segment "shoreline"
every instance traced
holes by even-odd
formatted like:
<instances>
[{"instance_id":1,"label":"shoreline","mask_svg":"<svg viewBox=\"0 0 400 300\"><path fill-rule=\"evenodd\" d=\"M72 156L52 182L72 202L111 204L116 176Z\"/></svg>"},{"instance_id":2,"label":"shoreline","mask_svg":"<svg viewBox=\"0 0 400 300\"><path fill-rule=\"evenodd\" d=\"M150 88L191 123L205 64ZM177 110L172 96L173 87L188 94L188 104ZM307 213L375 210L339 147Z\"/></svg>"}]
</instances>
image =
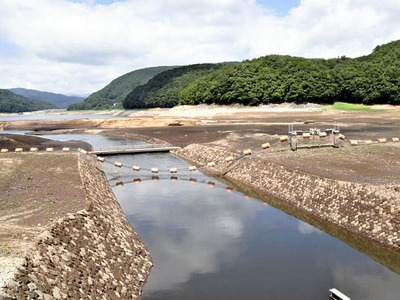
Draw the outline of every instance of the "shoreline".
<instances>
[{"instance_id":1,"label":"shoreline","mask_svg":"<svg viewBox=\"0 0 400 300\"><path fill-rule=\"evenodd\" d=\"M370 186L351 182L346 182L324 178L290 169L258 158L248 157L231 168L219 165L213 168L207 168L210 173L224 173L222 177L239 183L245 186L275 197L297 209L310 214L322 220L361 236L368 238L398 251L400 246L400 192L395 185ZM194 144L173 152L177 155L198 165L204 166L211 161L224 161L226 157L236 154L224 149ZM280 183L286 182L285 187Z\"/></svg>"}]
</instances>

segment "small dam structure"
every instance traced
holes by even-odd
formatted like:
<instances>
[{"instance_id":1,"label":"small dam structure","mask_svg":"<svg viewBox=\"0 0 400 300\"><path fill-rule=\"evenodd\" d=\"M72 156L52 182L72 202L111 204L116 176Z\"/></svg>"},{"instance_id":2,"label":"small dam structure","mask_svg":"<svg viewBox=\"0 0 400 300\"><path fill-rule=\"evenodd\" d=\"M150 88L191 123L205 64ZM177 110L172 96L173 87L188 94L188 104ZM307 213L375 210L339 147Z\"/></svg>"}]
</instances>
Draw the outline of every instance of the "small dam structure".
<instances>
[{"instance_id":1,"label":"small dam structure","mask_svg":"<svg viewBox=\"0 0 400 300\"><path fill-rule=\"evenodd\" d=\"M175 150L182 149L179 147L162 145L158 145L152 144L150 145L144 145L124 146L120 146L108 148L98 148L88 152L90 154L101 155L105 156L107 155L130 154L145 153L168 152Z\"/></svg>"},{"instance_id":2,"label":"small dam structure","mask_svg":"<svg viewBox=\"0 0 400 300\"><path fill-rule=\"evenodd\" d=\"M288 129L288 142L291 150L294 151L298 149L306 149L326 147L331 147L338 148L339 146L338 142L341 137L340 132L338 125L335 125L331 128L323 130L316 128L311 128L307 131L299 130L294 130L293 124L289 124ZM302 141L308 140L307 144Z\"/></svg>"}]
</instances>

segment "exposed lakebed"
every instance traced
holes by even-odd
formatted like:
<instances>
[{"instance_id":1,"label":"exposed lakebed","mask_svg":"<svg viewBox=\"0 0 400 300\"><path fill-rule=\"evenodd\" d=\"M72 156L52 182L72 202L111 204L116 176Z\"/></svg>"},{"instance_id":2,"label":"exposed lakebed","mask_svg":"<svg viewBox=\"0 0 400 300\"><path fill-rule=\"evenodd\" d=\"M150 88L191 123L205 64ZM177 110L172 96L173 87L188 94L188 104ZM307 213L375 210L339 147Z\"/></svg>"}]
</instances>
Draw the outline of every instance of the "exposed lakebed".
<instances>
[{"instance_id":1,"label":"exposed lakebed","mask_svg":"<svg viewBox=\"0 0 400 300\"><path fill-rule=\"evenodd\" d=\"M144 299L296 299L300 298L317 299L327 298L329 288L335 287L354 299L397 299L400 292L400 276L370 258L320 230L257 199L245 197L239 190L227 189L227 185L198 171L192 172L187 171L188 163L171 154L139 154L141 155L109 156L103 167L116 196L134 229L139 233L152 255L154 266L144 290ZM66 135L65 139L80 139L91 143L95 148L128 145L133 142L123 140L89 135L70 136ZM135 172L128 168L116 168L113 163L118 160L127 166L139 165L146 169L157 167L162 171L158 174L152 174L146 170ZM179 168L178 174L171 175L168 170L173 167ZM58 137L46 136L53 139Z\"/></svg>"}]
</instances>

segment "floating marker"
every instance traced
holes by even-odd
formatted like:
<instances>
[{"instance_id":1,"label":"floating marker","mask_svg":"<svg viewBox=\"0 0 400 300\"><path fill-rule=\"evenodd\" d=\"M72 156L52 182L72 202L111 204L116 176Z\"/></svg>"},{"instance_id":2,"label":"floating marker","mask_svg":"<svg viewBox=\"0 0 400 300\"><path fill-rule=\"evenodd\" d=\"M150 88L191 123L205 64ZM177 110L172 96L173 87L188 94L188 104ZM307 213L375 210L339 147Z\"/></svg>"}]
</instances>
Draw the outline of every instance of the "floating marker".
<instances>
[{"instance_id":1,"label":"floating marker","mask_svg":"<svg viewBox=\"0 0 400 300\"><path fill-rule=\"evenodd\" d=\"M282 136L280 138L281 143L282 142L284 142L288 140L288 136L286 135Z\"/></svg>"},{"instance_id":2,"label":"floating marker","mask_svg":"<svg viewBox=\"0 0 400 300\"><path fill-rule=\"evenodd\" d=\"M105 158L103 157L98 156L97 159L98 161L103 162L105 161Z\"/></svg>"},{"instance_id":3,"label":"floating marker","mask_svg":"<svg viewBox=\"0 0 400 300\"><path fill-rule=\"evenodd\" d=\"M116 185L116 187L121 187L125 184L122 182L117 182Z\"/></svg>"},{"instance_id":4,"label":"floating marker","mask_svg":"<svg viewBox=\"0 0 400 300\"><path fill-rule=\"evenodd\" d=\"M61 149L63 150L61 151L66 152L70 152L70 148L69 147L65 147Z\"/></svg>"},{"instance_id":5,"label":"floating marker","mask_svg":"<svg viewBox=\"0 0 400 300\"><path fill-rule=\"evenodd\" d=\"M386 138L379 138L378 141L380 143L386 143Z\"/></svg>"},{"instance_id":6,"label":"floating marker","mask_svg":"<svg viewBox=\"0 0 400 300\"><path fill-rule=\"evenodd\" d=\"M311 134L309 133L303 133L302 136L304 138L310 138Z\"/></svg>"},{"instance_id":7,"label":"floating marker","mask_svg":"<svg viewBox=\"0 0 400 300\"><path fill-rule=\"evenodd\" d=\"M265 149L270 148L270 143L265 143L261 145L262 149Z\"/></svg>"},{"instance_id":8,"label":"floating marker","mask_svg":"<svg viewBox=\"0 0 400 300\"><path fill-rule=\"evenodd\" d=\"M115 162L114 166L115 165L117 167L121 168L123 165L121 162Z\"/></svg>"},{"instance_id":9,"label":"floating marker","mask_svg":"<svg viewBox=\"0 0 400 300\"><path fill-rule=\"evenodd\" d=\"M229 156L225 158L225 160L226 162L230 162L234 160L233 156Z\"/></svg>"},{"instance_id":10,"label":"floating marker","mask_svg":"<svg viewBox=\"0 0 400 300\"><path fill-rule=\"evenodd\" d=\"M191 171L196 171L197 167L195 166L189 166L188 170Z\"/></svg>"},{"instance_id":11,"label":"floating marker","mask_svg":"<svg viewBox=\"0 0 400 300\"><path fill-rule=\"evenodd\" d=\"M320 138L328 136L327 135L327 133L325 132L320 132L319 135Z\"/></svg>"},{"instance_id":12,"label":"floating marker","mask_svg":"<svg viewBox=\"0 0 400 300\"><path fill-rule=\"evenodd\" d=\"M16 148L15 151L16 152L20 153L23 152L23 148Z\"/></svg>"},{"instance_id":13,"label":"floating marker","mask_svg":"<svg viewBox=\"0 0 400 300\"><path fill-rule=\"evenodd\" d=\"M191 183L195 183L198 181L194 178L190 178L189 181Z\"/></svg>"},{"instance_id":14,"label":"floating marker","mask_svg":"<svg viewBox=\"0 0 400 300\"><path fill-rule=\"evenodd\" d=\"M31 147L33 148L30 148L30 152L38 152L39 149L35 147Z\"/></svg>"},{"instance_id":15,"label":"floating marker","mask_svg":"<svg viewBox=\"0 0 400 300\"><path fill-rule=\"evenodd\" d=\"M44 151L49 152L54 152L54 148L46 148L46 150Z\"/></svg>"},{"instance_id":16,"label":"floating marker","mask_svg":"<svg viewBox=\"0 0 400 300\"><path fill-rule=\"evenodd\" d=\"M366 145L371 145L372 144L372 140L365 140L364 143Z\"/></svg>"},{"instance_id":17,"label":"floating marker","mask_svg":"<svg viewBox=\"0 0 400 300\"><path fill-rule=\"evenodd\" d=\"M7 149L1 149L0 152L3 153L7 153L10 151Z\"/></svg>"},{"instance_id":18,"label":"floating marker","mask_svg":"<svg viewBox=\"0 0 400 300\"><path fill-rule=\"evenodd\" d=\"M141 183L141 179L140 178L136 178L132 181L136 184L137 184Z\"/></svg>"},{"instance_id":19,"label":"floating marker","mask_svg":"<svg viewBox=\"0 0 400 300\"><path fill-rule=\"evenodd\" d=\"M151 173L158 173L159 171L159 169L157 168L152 168L151 171Z\"/></svg>"},{"instance_id":20,"label":"floating marker","mask_svg":"<svg viewBox=\"0 0 400 300\"><path fill-rule=\"evenodd\" d=\"M140 166L134 166L132 167L133 171L140 171L141 170Z\"/></svg>"},{"instance_id":21,"label":"floating marker","mask_svg":"<svg viewBox=\"0 0 400 300\"><path fill-rule=\"evenodd\" d=\"M225 190L229 193L233 193L234 190L232 189L234 188L228 187L227 186Z\"/></svg>"},{"instance_id":22,"label":"floating marker","mask_svg":"<svg viewBox=\"0 0 400 300\"><path fill-rule=\"evenodd\" d=\"M251 197L249 195L245 194L242 196L246 199L250 199Z\"/></svg>"},{"instance_id":23,"label":"floating marker","mask_svg":"<svg viewBox=\"0 0 400 300\"><path fill-rule=\"evenodd\" d=\"M79 148L78 151L83 154L86 155L88 152L86 150Z\"/></svg>"},{"instance_id":24,"label":"floating marker","mask_svg":"<svg viewBox=\"0 0 400 300\"><path fill-rule=\"evenodd\" d=\"M173 177L170 178L172 182L174 182L178 181L178 177L173 176Z\"/></svg>"},{"instance_id":25,"label":"floating marker","mask_svg":"<svg viewBox=\"0 0 400 300\"><path fill-rule=\"evenodd\" d=\"M397 137L393 137L392 140L392 142L399 142L399 138Z\"/></svg>"},{"instance_id":26,"label":"floating marker","mask_svg":"<svg viewBox=\"0 0 400 300\"><path fill-rule=\"evenodd\" d=\"M207 162L207 167L215 167L216 163L215 165L215 162L209 162L208 164Z\"/></svg>"},{"instance_id":27,"label":"floating marker","mask_svg":"<svg viewBox=\"0 0 400 300\"><path fill-rule=\"evenodd\" d=\"M215 187L215 183L213 182L208 182L208 184L207 184L210 188L214 188Z\"/></svg>"},{"instance_id":28,"label":"floating marker","mask_svg":"<svg viewBox=\"0 0 400 300\"><path fill-rule=\"evenodd\" d=\"M170 168L170 173L177 173L178 169L177 171L177 168Z\"/></svg>"},{"instance_id":29,"label":"floating marker","mask_svg":"<svg viewBox=\"0 0 400 300\"><path fill-rule=\"evenodd\" d=\"M345 136L343 134L339 134L339 139L344 140L345 140Z\"/></svg>"},{"instance_id":30,"label":"floating marker","mask_svg":"<svg viewBox=\"0 0 400 300\"><path fill-rule=\"evenodd\" d=\"M251 149L247 149L243 151L243 154L247 156L247 155L251 155L252 154L252 150Z\"/></svg>"},{"instance_id":31,"label":"floating marker","mask_svg":"<svg viewBox=\"0 0 400 300\"><path fill-rule=\"evenodd\" d=\"M157 182L159 181L159 177L157 176L153 176L152 179L152 181Z\"/></svg>"},{"instance_id":32,"label":"floating marker","mask_svg":"<svg viewBox=\"0 0 400 300\"><path fill-rule=\"evenodd\" d=\"M350 140L350 145L353 146L357 146L358 145L358 141L356 140Z\"/></svg>"}]
</instances>

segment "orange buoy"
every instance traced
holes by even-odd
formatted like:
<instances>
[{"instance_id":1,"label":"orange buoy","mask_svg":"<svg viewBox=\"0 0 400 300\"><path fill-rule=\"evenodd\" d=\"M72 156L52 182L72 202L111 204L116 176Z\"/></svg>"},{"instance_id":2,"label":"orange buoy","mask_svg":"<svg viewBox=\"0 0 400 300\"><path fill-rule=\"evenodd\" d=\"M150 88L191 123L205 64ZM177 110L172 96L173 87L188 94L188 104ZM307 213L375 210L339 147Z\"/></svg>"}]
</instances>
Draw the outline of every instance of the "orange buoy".
<instances>
[{"instance_id":1,"label":"orange buoy","mask_svg":"<svg viewBox=\"0 0 400 300\"><path fill-rule=\"evenodd\" d=\"M133 180L134 184L138 184L141 183L141 179L140 178L136 178Z\"/></svg>"},{"instance_id":2,"label":"orange buoy","mask_svg":"<svg viewBox=\"0 0 400 300\"><path fill-rule=\"evenodd\" d=\"M250 199L251 197L249 195L245 194L242 196L246 199Z\"/></svg>"},{"instance_id":3,"label":"orange buoy","mask_svg":"<svg viewBox=\"0 0 400 300\"><path fill-rule=\"evenodd\" d=\"M213 188L215 187L215 183L213 182L208 182L207 186L208 184L208 187Z\"/></svg>"},{"instance_id":4,"label":"orange buoy","mask_svg":"<svg viewBox=\"0 0 400 300\"><path fill-rule=\"evenodd\" d=\"M125 184L122 182L117 182L116 185L116 187L121 187Z\"/></svg>"},{"instance_id":5,"label":"orange buoy","mask_svg":"<svg viewBox=\"0 0 400 300\"><path fill-rule=\"evenodd\" d=\"M234 189L233 191L233 188L229 187L226 187L226 191L229 193L233 193Z\"/></svg>"},{"instance_id":6,"label":"orange buoy","mask_svg":"<svg viewBox=\"0 0 400 300\"><path fill-rule=\"evenodd\" d=\"M372 144L372 140L365 140L364 143L365 145L369 145Z\"/></svg>"},{"instance_id":7,"label":"orange buoy","mask_svg":"<svg viewBox=\"0 0 400 300\"><path fill-rule=\"evenodd\" d=\"M386 143L386 138L379 138L378 141L380 143Z\"/></svg>"},{"instance_id":8,"label":"orange buoy","mask_svg":"<svg viewBox=\"0 0 400 300\"><path fill-rule=\"evenodd\" d=\"M0 149L1 153L7 153L10 151L7 149L1 149L1 151Z\"/></svg>"},{"instance_id":9,"label":"orange buoy","mask_svg":"<svg viewBox=\"0 0 400 300\"><path fill-rule=\"evenodd\" d=\"M170 173L177 173L178 169L177 171L177 168L170 168Z\"/></svg>"},{"instance_id":10,"label":"orange buoy","mask_svg":"<svg viewBox=\"0 0 400 300\"><path fill-rule=\"evenodd\" d=\"M123 165L121 162L115 162L115 166L121 168Z\"/></svg>"},{"instance_id":11,"label":"orange buoy","mask_svg":"<svg viewBox=\"0 0 400 300\"><path fill-rule=\"evenodd\" d=\"M304 138L310 138L311 134L309 133L303 133L302 136Z\"/></svg>"},{"instance_id":12,"label":"orange buoy","mask_svg":"<svg viewBox=\"0 0 400 300\"><path fill-rule=\"evenodd\" d=\"M192 184L197 182L198 181L194 178L190 178L189 180L190 184L191 182Z\"/></svg>"},{"instance_id":13,"label":"orange buoy","mask_svg":"<svg viewBox=\"0 0 400 300\"><path fill-rule=\"evenodd\" d=\"M20 152L18 153L23 152L23 148L17 148L16 147L15 152Z\"/></svg>"},{"instance_id":14,"label":"orange buoy","mask_svg":"<svg viewBox=\"0 0 400 300\"><path fill-rule=\"evenodd\" d=\"M188 170L191 171L196 171L197 167L195 166L189 166Z\"/></svg>"},{"instance_id":15,"label":"orange buoy","mask_svg":"<svg viewBox=\"0 0 400 300\"><path fill-rule=\"evenodd\" d=\"M133 171L140 171L141 170L140 166L134 166L132 167Z\"/></svg>"},{"instance_id":16,"label":"orange buoy","mask_svg":"<svg viewBox=\"0 0 400 300\"><path fill-rule=\"evenodd\" d=\"M270 143L265 143L261 145L262 149L265 149L270 148Z\"/></svg>"},{"instance_id":17,"label":"orange buoy","mask_svg":"<svg viewBox=\"0 0 400 300\"><path fill-rule=\"evenodd\" d=\"M345 140L345 136L343 134L339 134L339 139L344 140Z\"/></svg>"},{"instance_id":18,"label":"orange buoy","mask_svg":"<svg viewBox=\"0 0 400 300\"><path fill-rule=\"evenodd\" d=\"M46 152L54 152L54 148L46 148Z\"/></svg>"},{"instance_id":19,"label":"orange buoy","mask_svg":"<svg viewBox=\"0 0 400 300\"><path fill-rule=\"evenodd\" d=\"M157 176L153 176L152 179L152 181L157 182L159 181L159 177Z\"/></svg>"},{"instance_id":20,"label":"orange buoy","mask_svg":"<svg viewBox=\"0 0 400 300\"><path fill-rule=\"evenodd\" d=\"M97 159L98 161L103 162L105 161L105 158L103 157L98 156Z\"/></svg>"},{"instance_id":21,"label":"orange buoy","mask_svg":"<svg viewBox=\"0 0 400 300\"><path fill-rule=\"evenodd\" d=\"M34 147L32 147L31 149L30 147L30 152L38 152L38 148Z\"/></svg>"},{"instance_id":22,"label":"orange buoy","mask_svg":"<svg viewBox=\"0 0 400 300\"><path fill-rule=\"evenodd\" d=\"M211 162L207 163L207 166L210 167L215 167L216 163L215 165L215 162Z\"/></svg>"},{"instance_id":23,"label":"orange buoy","mask_svg":"<svg viewBox=\"0 0 400 300\"><path fill-rule=\"evenodd\" d=\"M226 162L230 162L234 160L233 156L228 156L230 157L226 157L225 160Z\"/></svg>"},{"instance_id":24,"label":"orange buoy","mask_svg":"<svg viewBox=\"0 0 400 300\"><path fill-rule=\"evenodd\" d=\"M250 155L252 154L252 150L251 149L247 149L243 151L243 153L245 156Z\"/></svg>"},{"instance_id":25,"label":"orange buoy","mask_svg":"<svg viewBox=\"0 0 400 300\"><path fill-rule=\"evenodd\" d=\"M65 147L61 149L63 150L61 151L66 152L70 152L70 148L69 147Z\"/></svg>"},{"instance_id":26,"label":"orange buoy","mask_svg":"<svg viewBox=\"0 0 400 300\"><path fill-rule=\"evenodd\" d=\"M392 140L392 142L399 142L399 138L397 137L393 137Z\"/></svg>"},{"instance_id":27,"label":"orange buoy","mask_svg":"<svg viewBox=\"0 0 400 300\"><path fill-rule=\"evenodd\" d=\"M159 171L159 169L157 168L152 168L151 171L151 173L158 173Z\"/></svg>"},{"instance_id":28,"label":"orange buoy","mask_svg":"<svg viewBox=\"0 0 400 300\"><path fill-rule=\"evenodd\" d=\"M88 153L86 150L79 148L81 149L78 149L79 152L85 155Z\"/></svg>"},{"instance_id":29,"label":"orange buoy","mask_svg":"<svg viewBox=\"0 0 400 300\"><path fill-rule=\"evenodd\" d=\"M320 132L319 135L320 138L328 136L327 135L327 133L325 132Z\"/></svg>"},{"instance_id":30,"label":"orange buoy","mask_svg":"<svg viewBox=\"0 0 400 300\"><path fill-rule=\"evenodd\" d=\"M282 142L284 142L288 140L288 136L286 135L282 136L280 138L281 143Z\"/></svg>"},{"instance_id":31,"label":"orange buoy","mask_svg":"<svg viewBox=\"0 0 400 300\"><path fill-rule=\"evenodd\" d=\"M172 182L174 182L178 181L178 177L173 176L173 177L170 178Z\"/></svg>"},{"instance_id":32,"label":"orange buoy","mask_svg":"<svg viewBox=\"0 0 400 300\"><path fill-rule=\"evenodd\" d=\"M358 145L358 141L356 140L350 140L350 144L351 146L355 146Z\"/></svg>"}]
</instances>

